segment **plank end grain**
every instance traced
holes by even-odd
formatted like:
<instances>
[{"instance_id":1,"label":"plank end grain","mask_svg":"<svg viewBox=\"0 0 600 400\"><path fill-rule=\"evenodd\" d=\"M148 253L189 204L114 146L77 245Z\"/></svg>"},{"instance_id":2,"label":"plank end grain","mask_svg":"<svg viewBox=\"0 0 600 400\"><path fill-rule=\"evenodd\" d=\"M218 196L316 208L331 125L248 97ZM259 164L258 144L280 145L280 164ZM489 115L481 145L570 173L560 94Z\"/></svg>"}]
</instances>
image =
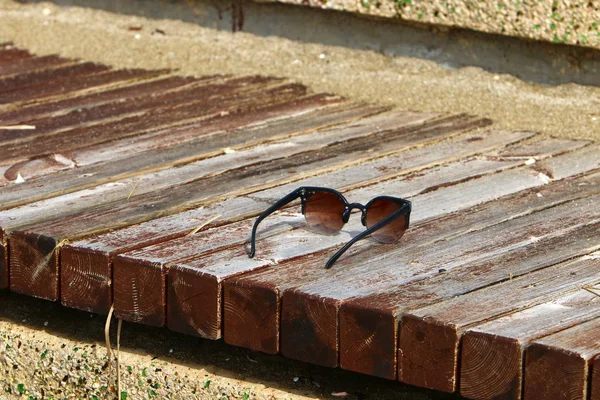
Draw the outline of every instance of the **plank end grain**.
<instances>
[{"instance_id":1,"label":"plank end grain","mask_svg":"<svg viewBox=\"0 0 600 400\"><path fill-rule=\"evenodd\" d=\"M270 354L275 354L279 352L279 328L280 302L279 290L274 286L267 283L249 282L242 277L226 280L224 286L224 338L226 343L237 346L256 350Z\"/></svg>"},{"instance_id":2,"label":"plank end grain","mask_svg":"<svg viewBox=\"0 0 600 400\"><path fill-rule=\"evenodd\" d=\"M15 231L8 236L9 256L10 287L12 291L23 294L56 302L59 298L59 259L58 254L60 250L59 246L62 242L52 237L24 231Z\"/></svg>"},{"instance_id":3,"label":"plank end grain","mask_svg":"<svg viewBox=\"0 0 600 400\"><path fill-rule=\"evenodd\" d=\"M65 306L99 314L107 314L113 301L111 288L112 274L112 261L110 255L105 252L76 247L68 244L61 249L61 303Z\"/></svg>"},{"instance_id":4,"label":"plank end grain","mask_svg":"<svg viewBox=\"0 0 600 400\"><path fill-rule=\"evenodd\" d=\"M187 267L183 265L174 265L168 268L167 279L167 327L171 330L178 332L215 340L221 338L221 302L222 284L215 276L201 272L197 269Z\"/></svg>"},{"instance_id":5,"label":"plank end grain","mask_svg":"<svg viewBox=\"0 0 600 400\"><path fill-rule=\"evenodd\" d=\"M592 368L591 389L591 393L590 400L600 400L600 356L595 358Z\"/></svg>"},{"instance_id":6,"label":"plank end grain","mask_svg":"<svg viewBox=\"0 0 600 400\"><path fill-rule=\"evenodd\" d=\"M534 343L525 350L525 363L524 398L529 399L583 399L587 399L587 387L588 363L580 354L565 349L552 347L541 343Z\"/></svg>"},{"instance_id":7,"label":"plank end grain","mask_svg":"<svg viewBox=\"0 0 600 400\"><path fill-rule=\"evenodd\" d=\"M339 301L326 298L293 290L288 290L282 295L280 346L282 354L286 357L310 363L334 368L338 366L338 319Z\"/></svg>"},{"instance_id":8,"label":"plank end grain","mask_svg":"<svg viewBox=\"0 0 600 400\"><path fill-rule=\"evenodd\" d=\"M469 331L463 337L461 345L460 382L460 392L462 396L472 399L520 399L522 390L523 345L515 338L508 338L483 332Z\"/></svg>"},{"instance_id":9,"label":"plank end grain","mask_svg":"<svg viewBox=\"0 0 600 400\"><path fill-rule=\"evenodd\" d=\"M145 262L122 255L114 257L113 264L113 285L114 311L117 318L153 326L164 326L166 322L166 270L162 265L150 262Z\"/></svg>"},{"instance_id":10,"label":"plank end grain","mask_svg":"<svg viewBox=\"0 0 600 400\"><path fill-rule=\"evenodd\" d=\"M417 386L448 392L453 392L457 390L457 365L459 349L459 332L454 325L441 323L431 318L408 315L404 315L401 321L398 356L398 379L402 382Z\"/></svg>"},{"instance_id":11,"label":"plank end grain","mask_svg":"<svg viewBox=\"0 0 600 400\"><path fill-rule=\"evenodd\" d=\"M396 379L397 362L396 355L396 349L398 329L398 321L392 313L363 305L359 303L350 301L343 304L340 308L339 322L340 326L340 364L341 368L352 371L376 376L388 379Z\"/></svg>"}]
</instances>

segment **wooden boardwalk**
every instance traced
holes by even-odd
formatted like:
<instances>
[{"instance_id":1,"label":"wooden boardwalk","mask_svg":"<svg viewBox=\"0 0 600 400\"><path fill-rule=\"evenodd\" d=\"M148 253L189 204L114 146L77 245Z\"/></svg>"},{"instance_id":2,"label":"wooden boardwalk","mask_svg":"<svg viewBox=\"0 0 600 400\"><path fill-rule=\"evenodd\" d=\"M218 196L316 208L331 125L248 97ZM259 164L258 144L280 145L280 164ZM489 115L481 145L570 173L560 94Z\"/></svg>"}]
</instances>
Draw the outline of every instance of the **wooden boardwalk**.
<instances>
[{"instance_id":1,"label":"wooden boardwalk","mask_svg":"<svg viewBox=\"0 0 600 400\"><path fill-rule=\"evenodd\" d=\"M341 368L479 399L600 399L600 144L543 137L533 132L500 132L488 120L466 115L447 115L394 110L352 102L334 95L310 93L304 86L273 78L216 76L200 78L175 77L167 71L116 70L100 65L55 57L38 57L4 43L0 48L0 288L58 302L70 307L106 315L112 305L118 318L168 329L325 366ZM341 190L349 200L364 203L377 195L399 196L413 201L411 227L400 243L383 245L367 239L357 244L329 270L322 269L329 255L363 229L356 214L338 235L320 236L305 229L299 207L294 205L266 219L259 233L257 257L248 259L246 245L254 218L274 201L301 185L328 186Z\"/></svg>"}]
</instances>

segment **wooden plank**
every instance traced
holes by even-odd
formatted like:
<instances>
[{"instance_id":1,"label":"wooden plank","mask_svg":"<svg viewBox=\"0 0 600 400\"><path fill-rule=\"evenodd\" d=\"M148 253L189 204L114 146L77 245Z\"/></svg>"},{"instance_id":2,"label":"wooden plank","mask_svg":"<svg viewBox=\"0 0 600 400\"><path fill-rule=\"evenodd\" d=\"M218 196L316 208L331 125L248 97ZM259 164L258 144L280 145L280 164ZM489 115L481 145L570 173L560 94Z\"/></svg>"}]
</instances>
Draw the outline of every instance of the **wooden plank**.
<instances>
[{"instance_id":1,"label":"wooden plank","mask_svg":"<svg viewBox=\"0 0 600 400\"><path fill-rule=\"evenodd\" d=\"M121 84L127 81L146 78L165 73L162 71L132 70L110 70L106 72L89 75L79 75L67 80L52 82L44 85L28 87L23 89L2 94L0 97L0 106L19 105L42 102L60 96L62 97L69 96L73 97L85 93L96 91L101 88L106 88Z\"/></svg>"},{"instance_id":2,"label":"wooden plank","mask_svg":"<svg viewBox=\"0 0 600 400\"><path fill-rule=\"evenodd\" d=\"M198 80L204 80L217 79L217 77L195 78L190 77L168 76L160 75L140 82L136 81L129 81L123 82L123 86L97 91L63 99L56 99L46 102L1 110L2 119L4 124L20 124L37 119L62 115L74 110L102 105L110 102L129 99L141 96L148 96L161 92L173 90L182 86L191 84Z\"/></svg>"},{"instance_id":3,"label":"wooden plank","mask_svg":"<svg viewBox=\"0 0 600 400\"><path fill-rule=\"evenodd\" d=\"M529 399L542 398L551 400L556 399L586 399L589 393L590 367L594 359L600 352L600 345L598 341L598 330L600 326L600 318L592 320L535 341L527 347L525 354L525 367L524 398ZM593 270L598 270L598 259L588 261L588 267Z\"/></svg>"},{"instance_id":4,"label":"wooden plank","mask_svg":"<svg viewBox=\"0 0 600 400\"><path fill-rule=\"evenodd\" d=\"M396 349L399 315L409 307L405 302L412 290L418 289L424 284L418 283L413 287L395 293L391 291L363 296L359 296L343 303L340 309L340 364L344 369L393 379L396 375L397 366ZM531 214L544 209L554 207L568 201L585 197L598 193L600 186L600 173L577 179L554 182L542 188L537 187L465 210L456 218L453 214L425 223L416 229L436 229L441 226L455 235L462 235L470 231L474 232L510 219ZM428 296L414 295L424 303L439 301L444 296L461 292L457 289L452 290L452 280L442 274L438 279L426 280L428 288ZM502 272L499 276L495 277L487 273L483 282L472 280L466 290L472 290L494 279L504 279L506 274ZM507 272L517 275L517 271L505 265ZM578 252L581 248L574 246L571 251ZM460 283L469 277L465 274L465 278L457 279ZM553 259L546 256L546 261Z\"/></svg>"},{"instance_id":5,"label":"wooden plank","mask_svg":"<svg viewBox=\"0 0 600 400\"><path fill-rule=\"evenodd\" d=\"M164 288L165 264L172 262L172 260L162 264L152 263L150 266L146 264L136 264L135 260L129 260L126 268L122 268L117 272L114 273L115 297L115 311L121 318L137 320L139 313L139 308L151 308L139 306L144 303L146 296L152 297L149 302L155 305L152 309L156 313L161 312L161 304L164 305L165 300L158 295L165 292L159 289ZM125 294L133 288L131 281L141 270L145 276L151 275L147 268L156 268L154 276L157 276L155 280L146 279L135 284L137 296L135 304L129 301L131 299ZM148 318L145 320L160 321L165 320L161 316L157 316L153 313L148 312L143 314ZM117 292L128 301L122 302L117 300ZM311 139L306 142L313 143L318 139ZM119 273L127 275L121 275L121 279L116 279ZM348 155L343 159L348 160ZM116 264L114 271L117 271ZM291 157L286 158L289 161ZM306 140L303 136L301 139ZM135 306L138 308L131 308Z\"/></svg>"},{"instance_id":6,"label":"wooden plank","mask_svg":"<svg viewBox=\"0 0 600 400\"><path fill-rule=\"evenodd\" d=\"M118 201L127 202L134 193L138 196L145 193L159 191L164 188L185 184L205 178L210 178L233 169L237 169L288 156L324 147L336 140L338 136L328 137L323 137L319 131L305 136L300 135L282 142L278 142L261 145L238 151L230 151L215 157L205 158L199 161L181 165L176 168L166 169L136 177L128 178L87 189L9 209L0 212L0 224L6 230L28 225L41 221L99 206L103 204ZM155 157L164 162L163 152L156 151ZM209 144L204 142L205 147Z\"/></svg>"},{"instance_id":7,"label":"wooden plank","mask_svg":"<svg viewBox=\"0 0 600 400\"><path fill-rule=\"evenodd\" d=\"M278 158L288 157L327 144L319 132L306 137L298 136L285 141L261 145L183 165L173 169L166 169L136 177L121 180L97 186L93 188L32 203L22 206L0 211L0 226L8 228L14 220L21 226L71 213L118 200L124 201L134 193L138 195L159 190L227 172L232 166L238 168ZM521 161L501 162L488 162L475 160L462 168L451 167L453 175L445 175L448 180L463 179L464 175L484 172L502 166L508 167L516 165ZM386 170L373 169L381 174L380 178L390 178L390 170L398 170L398 162L407 167L413 161L412 170L416 169L423 160L413 157L410 150L401 154L409 157L386 157ZM362 176L357 169L371 169L372 162L347 169L349 173L342 179L345 184L361 182ZM506 140L523 138L529 134L504 135ZM436 145L428 146L431 157ZM456 140L455 145L460 146L464 140ZM433 179L440 181L436 174L431 174ZM430 164L425 159L423 169ZM419 148L415 152L422 153L424 148ZM371 180L376 181L378 177L371 175ZM439 163L444 160L434 156ZM376 160L375 164L381 164L382 160ZM458 149L452 156L460 154ZM262 198L260 191L256 198Z\"/></svg>"},{"instance_id":8,"label":"wooden plank","mask_svg":"<svg viewBox=\"0 0 600 400\"><path fill-rule=\"evenodd\" d=\"M590 400L596 400L600 399L600 356L594 359L592 367L592 373L591 386L590 391L591 389Z\"/></svg>"},{"instance_id":9,"label":"wooden plank","mask_svg":"<svg viewBox=\"0 0 600 400\"><path fill-rule=\"evenodd\" d=\"M82 96L45 103L38 104L28 107L18 107L1 114L5 125L18 124L24 124L34 126L35 130L29 131L5 133L0 134L0 148L6 147L7 143L26 142L41 136L47 136L72 129L81 126L92 126L103 121L108 121L135 115L141 115L152 110L195 100L201 95L221 90L226 94L246 86L244 82L213 82L209 80L191 80L177 77L141 83L137 85L122 87L104 92L97 92Z\"/></svg>"},{"instance_id":10,"label":"wooden plank","mask_svg":"<svg viewBox=\"0 0 600 400\"><path fill-rule=\"evenodd\" d=\"M127 320L152 325L162 326L166 323L165 305L166 285L165 278L168 271L176 263L194 260L207 254L234 248L236 252L238 247L247 241L249 232L254 221L246 219L241 221L221 226L196 234L187 236L129 252L116 256L113 262L115 288L114 299L114 305L117 317ZM288 214L285 219L276 218L266 223L265 228L270 235L291 230L304 224L304 217L300 214ZM131 296L132 288L135 288L136 296ZM191 285L187 284L185 288L191 289ZM141 271L143 279L138 278ZM175 299L179 298L176 294Z\"/></svg>"},{"instance_id":11,"label":"wooden plank","mask_svg":"<svg viewBox=\"0 0 600 400\"><path fill-rule=\"evenodd\" d=\"M472 325L547 301L549 297L565 291L572 290L584 274L577 272L572 278L561 275L569 267L561 265L560 274L554 269L545 268L538 272L531 273L515 283L508 283L489 287L457 297L447 301L407 312L402 318L400 325L399 354L399 379L404 382L411 382L420 386L451 392L457 390L457 365L459 354L459 344L465 329ZM588 246L588 251L598 249L598 243L588 241L589 237L598 236L600 224L596 222L572 231L571 235L566 236L563 240L573 240L570 236L575 234L581 247ZM560 242L554 241L555 251L552 255L561 254ZM547 271L553 271L553 275L549 276L547 284L538 282L546 276ZM526 253L519 262L527 267L528 257ZM519 291L513 286L527 281L530 287L517 286ZM586 279L599 279L595 275ZM556 282L557 273L562 278ZM487 269L494 269L491 264ZM505 300L499 302L499 297Z\"/></svg>"},{"instance_id":12,"label":"wooden plank","mask_svg":"<svg viewBox=\"0 0 600 400\"><path fill-rule=\"evenodd\" d=\"M400 151L417 143L425 143L450 134L455 134L482 122L468 119L457 122L450 118L420 125L380 131L374 133L368 119L342 130L337 134L347 140L331 145L325 145L326 151L310 151L290 157L257 164L172 188L166 193L151 193L134 196L127 202L120 201L104 205L14 232L9 240L10 260L16 259L18 271L10 270L10 284L12 290L28 293L40 292L54 300L58 298L57 286L48 285L44 282L57 282L56 249L40 248L37 254L37 243L54 242L56 247L62 242L126 226L222 200L233 195L241 195L283 182L298 179L297 175L290 176L289 170L293 169L298 175L314 173L353 163L357 164L377 157L383 152ZM389 125L394 125L394 114L378 117L383 125L387 117ZM425 116L413 115L412 124L429 119ZM382 139L372 150L371 144L374 138ZM401 126L407 122L402 120L394 126ZM48 257L48 263L40 262ZM328 136L335 136L333 131ZM33 253L27 255L20 252Z\"/></svg>"},{"instance_id":13,"label":"wooden plank","mask_svg":"<svg viewBox=\"0 0 600 400\"><path fill-rule=\"evenodd\" d=\"M53 132L49 135L37 136L27 136L27 141L35 141L35 147L22 140L14 143L6 143L0 147L0 155L5 163L15 162L38 155L53 152L67 151L119 138L138 135L153 130L184 125L188 123L217 117L223 113L230 112L247 107L254 108L258 106L289 100L299 97L305 93L305 88L297 85L283 85L283 86L255 92L246 91L230 96L223 94L223 98L218 101L214 99L204 100L169 106L144 113L106 120L94 125L77 127L64 131Z\"/></svg>"},{"instance_id":14,"label":"wooden plank","mask_svg":"<svg viewBox=\"0 0 600 400\"><path fill-rule=\"evenodd\" d=\"M264 204L244 197L237 197L197 209L153 220L129 227L67 244L62 248L60 257L61 267L61 302L67 306L102 314L107 314L113 302L112 283L113 257L128 251L184 236L219 214L218 219L202 229L208 229L250 215L254 215L264 208Z\"/></svg>"},{"instance_id":15,"label":"wooden plank","mask_svg":"<svg viewBox=\"0 0 600 400\"><path fill-rule=\"evenodd\" d=\"M383 111L382 108L353 105L343 105L336 107L343 100L326 95L310 95L300 98L228 114L224 116L171 129L163 129L136 136L90 146L57 155L44 157L15 164L6 170L5 177L16 179L18 172L23 177L33 174L42 176L56 168L72 169L53 176L46 176L42 179L30 179L25 183L0 189L1 208L8 208L42 199L91 187L129 177L153 172L221 154L224 148L237 149L282 138L303 131ZM289 126L288 118L293 118L299 127ZM57 166L56 158L66 161Z\"/></svg>"},{"instance_id":16,"label":"wooden plank","mask_svg":"<svg viewBox=\"0 0 600 400\"><path fill-rule=\"evenodd\" d=\"M112 267L111 262L114 255L163 240L185 235L197 226L202 219L208 219L212 215L204 214L200 209L201 217L194 216L196 211L192 209L190 218L184 217L187 213L162 218L118 231L97 236L89 241L83 240L64 247L61 261L62 267L62 282L68 282L62 285L62 300L65 305L101 313L108 311L107 303L110 307L112 295L105 283L110 280ZM290 137L303 132L307 133L319 128L351 121L356 118L379 110L365 107L358 109L345 107L327 108L298 116L291 122L286 119L278 121L244 132L235 132L222 138L222 144L216 143L217 149L227 145L240 149L241 140L251 137L248 143L265 140L272 137ZM207 207L217 209L213 215L221 214L220 222L255 214L264 208L264 204L246 199L239 199L256 204L253 214L248 214L243 205L228 205L230 200ZM154 229L155 221L158 227L162 222L165 227L164 231ZM203 151L211 151L210 145L206 141L203 145ZM90 280L86 279L88 275L103 278ZM85 302L78 293L87 293ZM230 213L236 210L240 215ZM154 232L147 236L146 231ZM195 146L191 146L192 152Z\"/></svg>"},{"instance_id":17,"label":"wooden plank","mask_svg":"<svg viewBox=\"0 0 600 400\"><path fill-rule=\"evenodd\" d=\"M302 318L290 318L290 334L288 356L294 351L303 352L295 356L299 358L307 354L316 354L327 360L328 365L337 363L337 338L338 332L337 309L342 300L357 296L371 294L370 289L379 290L379 284L390 289L401 282L382 279L374 283L370 277L380 273L384 276L389 276L388 263L383 261L404 256L410 235L397 251L377 245L373 246L373 252L361 252L362 247L369 246L367 242L357 246L352 255L348 255L338 261L335 269L343 273L326 273L315 265L300 263L290 265L289 269L278 268L263 273L253 281L253 275L226 283L225 288L243 285L242 291L251 291L255 286L257 291L256 300L259 305L264 290L273 290L277 296L285 302L285 294L295 289L292 297L306 295L306 299L313 299L312 293L321 293L314 296L314 301L319 302L322 314L312 311L310 315L302 314ZM381 184L388 188L384 191L379 190L378 185L371 186L359 196L354 196L362 190L351 193L352 198L369 198L382 193L402 193L413 200L413 225L455 211L469 208L524 189L543 185L543 182L531 174L529 166L488 176L484 179L473 179L459 185L443 187L438 190L411 197L428 186L421 184L419 177L406 181L399 181L402 185L401 189L397 189L385 182ZM270 325L261 324L255 335L251 333L256 325L252 323L244 328L244 334L237 334L234 329L227 329L225 340L232 344L243 345L257 349L268 341L275 342L270 346L275 346L278 341L278 324L274 323ZM320 324L318 329L319 339L310 342L321 344L322 348L304 352L303 334L292 326L296 320L304 321L310 326L316 316ZM438 240L444 237L439 229L430 229ZM251 320L251 316L241 316L231 315L232 319ZM398 279L405 281L404 269L399 269ZM282 314L281 325L283 330L287 323L286 316ZM449 236L457 233L455 226L444 235ZM581 157L574 154L563 156L575 160ZM307 293L298 289L304 285L311 290ZM283 349L285 342L282 336L281 343ZM583 149L586 154L594 151ZM468 232L468 228L462 227L463 232ZM289 305L289 313L295 307ZM333 300L330 304L326 304L327 299ZM426 203L426 208L417 206ZM237 309L234 304L228 308ZM244 342L238 343L238 336ZM371 285L364 285L367 280ZM271 313L276 316L276 309ZM329 311L330 305L334 309Z\"/></svg>"},{"instance_id":18,"label":"wooden plank","mask_svg":"<svg viewBox=\"0 0 600 400\"><path fill-rule=\"evenodd\" d=\"M27 51L19 49L10 46L4 48L0 54L0 66L8 64L9 65L16 62L35 57Z\"/></svg>"},{"instance_id":19,"label":"wooden plank","mask_svg":"<svg viewBox=\"0 0 600 400\"><path fill-rule=\"evenodd\" d=\"M586 289L581 289L544 303L471 328L464 334L461 345L460 382L460 394L468 398L477 399L508 398L520 400L522 392L524 351L530 342L595 318L600 317L600 310L597 296Z\"/></svg>"},{"instance_id":20,"label":"wooden plank","mask_svg":"<svg viewBox=\"0 0 600 400\"><path fill-rule=\"evenodd\" d=\"M200 81L149 96L142 94L127 101L121 98L109 103L74 109L64 114L24 121L22 122L36 127L34 136L21 137L18 132L0 134L0 149L4 149L8 143L21 143L35 139L39 141L39 136L49 136L64 132L69 135L79 127L93 127L99 124L117 121L131 117L148 115L150 113L162 112L163 109L173 111L173 107L180 107L188 103L200 106L204 104L225 100L253 89L261 91L265 90L272 81L267 78L253 77L248 77L221 81ZM198 107L200 116L203 108Z\"/></svg>"},{"instance_id":21,"label":"wooden plank","mask_svg":"<svg viewBox=\"0 0 600 400\"><path fill-rule=\"evenodd\" d=\"M160 277L160 272L168 273L169 288L166 297L169 301L167 315L170 329L213 339L221 338L223 331L223 313L227 313L226 306L222 299L223 283L226 279L257 270L280 265L299 257L313 258L320 255L319 251L330 248L339 242L339 236L322 236L316 243L313 239L314 234L302 228L282 232L264 239L263 244L270 249L266 254L249 259L243 246L237 245L229 249L171 265L166 271L153 270L146 272L158 283L166 281ZM163 285L162 294L155 296L147 296L144 300L136 298L137 304L125 295L121 298L127 302L127 318L136 318L151 310L150 314L161 315L164 311L165 292ZM124 288L131 287L142 280L132 274L129 268L115 269L115 281L121 280ZM360 222L354 219L340 235L346 240L350 240L354 231L360 227ZM115 286L115 306L118 291ZM275 223L283 221L276 219ZM273 300L270 298L263 301Z\"/></svg>"},{"instance_id":22,"label":"wooden plank","mask_svg":"<svg viewBox=\"0 0 600 400\"><path fill-rule=\"evenodd\" d=\"M18 74L28 73L32 71L57 68L76 63L78 61L63 58L53 55L29 58L28 58L18 62L0 65L0 78L9 77L7 76Z\"/></svg>"},{"instance_id":23,"label":"wooden plank","mask_svg":"<svg viewBox=\"0 0 600 400\"><path fill-rule=\"evenodd\" d=\"M0 77L0 100L4 94L15 91L47 84L53 82L59 82L79 76L85 76L107 72L111 69L104 65L88 62L84 62L71 65L65 66L54 69L50 69L20 74L12 77Z\"/></svg>"},{"instance_id":24,"label":"wooden plank","mask_svg":"<svg viewBox=\"0 0 600 400\"><path fill-rule=\"evenodd\" d=\"M164 243L156 247L159 252L155 254L146 249L134 253L120 258L121 263L126 263L128 267L121 267L133 276L144 271L144 276L152 273L151 269L158 269L157 278L154 283L160 286L151 287L147 284L144 286L137 285L139 293L138 300L142 303L145 293L149 293L152 297L155 304L154 310L161 311L160 307L161 301L156 299L156 294L160 292L160 288L165 286L161 283L160 276L167 274L164 270L166 265L178 261L172 257L178 257L177 255L184 257L188 257L187 253L182 252L180 248L187 247L182 244L188 241L193 242L195 239L184 238L184 239L168 243ZM428 161L419 159L413 156L413 152L423 153L423 148L405 151L402 158L398 157L387 157L386 169L381 169L373 168L372 164L380 165L381 161L377 160L371 163L361 164L361 169L378 171L383 176L389 176L391 170L399 170L397 163L407 167L412 163L411 169L415 169L421 162L428 166ZM455 148L454 152L441 153L439 151L436 155L447 154L452 157L457 156L461 151L472 152L476 152L490 145L489 141L484 140L481 133L477 135L481 140L479 149L458 149L464 147L464 142L469 139L472 135L467 135L467 138L462 137L453 141ZM354 171L354 173L347 174L341 179L346 184L358 181L364 177ZM530 136L530 134L524 133L515 133L517 134L503 136L505 141L514 140L518 140ZM476 173L481 171L476 162L469 165L463 169L471 173ZM180 320L194 320L199 321L203 319L201 315L195 315L192 313L188 316L182 316ZM189 244L192 249L198 255L207 250L198 246ZM492 142L498 143L494 134L482 134ZM496 162L492 163L493 167L484 162L485 166L482 168L497 168L501 163ZM438 147L438 143L427 147L430 153ZM121 290L123 298L127 298L127 287ZM447 151L448 141L445 141L442 150ZM178 276L183 280L185 271L181 271ZM246 240L246 234L244 234L243 240L239 240L235 243L241 243ZM249 230L253 221L246 221ZM156 316L155 321L162 321L164 318ZM172 329L181 330L186 329L173 326ZM170 297L177 303L178 296ZM331 174L327 174L322 176L325 180ZM116 311L121 307L116 301ZM444 160L436 157L438 163ZM370 178L375 181L375 177L371 174ZM262 197L260 191L256 197ZM175 311L173 311L168 314L173 316ZM356 168L350 168L347 170L353 170ZM189 308L190 312L195 309ZM165 258L161 260L161 255ZM197 275L194 271L192 274ZM337 174L337 171L332 174Z\"/></svg>"},{"instance_id":25,"label":"wooden plank","mask_svg":"<svg viewBox=\"0 0 600 400\"><path fill-rule=\"evenodd\" d=\"M391 156L386 158L385 168L378 168L383 162L378 160L321 176L321 179L326 179L330 182L329 177L333 174L338 175L338 183L355 184L365 178L375 179L376 173L389 177L392 171L400 169L398 162L407 171L416 170L419 166L423 168L430 164L434 158L438 161L445 156L452 157L458 157L476 153L491 148L529 137L528 133L519 133L499 135L495 132L469 134L458 138L403 152L401 156ZM118 248L112 247L106 252L98 255L96 249L87 249L88 244L84 241L77 246L68 245L63 251L62 266L63 282L70 282L73 275L80 275L80 270L88 271L93 269L95 275L104 277L105 282L110 275L110 261L114 255L123 252L119 249L129 249L133 246L143 245L134 233L125 236L118 241ZM99 310L82 298L81 294L94 291L96 282L85 282L79 277L76 284L63 285L62 292L63 303L72 307L83 307L87 310L106 311L106 301L102 302L103 306ZM176 228L171 226L168 232L188 233L194 227L184 221L184 225ZM71 259L77 260L84 257L93 257L89 254L94 254L94 260L99 258L103 261L70 263ZM375 171L367 175L356 174L358 168ZM97 291L105 292L102 298L108 298L107 288L104 286ZM79 256L67 256L65 252L81 253ZM254 212L259 212L264 206L260 205ZM472 141L471 137L478 137L482 140ZM310 138L307 142L313 142L316 138ZM255 196L260 197L262 192L257 192ZM227 221L222 216L219 221ZM342 175L345 170L351 172ZM234 217L242 218L243 214Z\"/></svg>"}]
</instances>

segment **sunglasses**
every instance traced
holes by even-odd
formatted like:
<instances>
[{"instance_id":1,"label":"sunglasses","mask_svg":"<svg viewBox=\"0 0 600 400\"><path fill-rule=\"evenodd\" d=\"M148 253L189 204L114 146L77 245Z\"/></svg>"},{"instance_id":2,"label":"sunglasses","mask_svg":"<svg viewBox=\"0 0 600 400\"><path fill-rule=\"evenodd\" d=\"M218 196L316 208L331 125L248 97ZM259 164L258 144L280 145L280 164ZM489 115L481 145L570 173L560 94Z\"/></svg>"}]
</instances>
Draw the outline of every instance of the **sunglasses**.
<instances>
[{"instance_id":1,"label":"sunglasses","mask_svg":"<svg viewBox=\"0 0 600 400\"><path fill-rule=\"evenodd\" d=\"M357 209L361 211L361 222L367 229L353 238L335 253L326 263L325 268L330 268L340 256L359 240L369 235L381 243L390 243L397 242L404 234L409 225L411 206L411 202L400 198L388 196L377 196L364 205L357 203L349 203L343 195L334 189L319 187L300 187L275 203L259 215L252 228L250 258L255 256L255 239L258 226L263 219L296 199L301 198L302 213L305 217L306 223L313 231L323 234L333 234L341 230L344 224L348 222L352 210Z\"/></svg>"}]
</instances>

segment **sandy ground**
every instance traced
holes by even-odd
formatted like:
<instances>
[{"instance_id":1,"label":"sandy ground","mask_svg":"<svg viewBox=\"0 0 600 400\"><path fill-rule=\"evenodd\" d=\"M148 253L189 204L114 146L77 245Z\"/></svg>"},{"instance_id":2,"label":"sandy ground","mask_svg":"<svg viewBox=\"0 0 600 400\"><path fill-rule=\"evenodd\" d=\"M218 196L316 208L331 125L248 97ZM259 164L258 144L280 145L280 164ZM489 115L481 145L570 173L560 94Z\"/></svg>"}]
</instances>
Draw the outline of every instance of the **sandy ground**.
<instances>
[{"instance_id":1,"label":"sandy ground","mask_svg":"<svg viewBox=\"0 0 600 400\"><path fill-rule=\"evenodd\" d=\"M180 21L147 19L79 8L62 8L46 3L26 5L7 0L0 0L0 41L11 41L40 55L57 53L67 57L78 57L121 67L150 68L174 68L181 74L198 75L220 73L277 75L305 84L315 91L326 91L344 95L354 100L392 105L400 108L425 111L465 112L493 118L500 129L541 131L549 136L600 139L600 88L574 85L546 86L526 83L508 75L498 75L475 68L450 69L430 61L381 55L375 52L291 41L286 39L208 29ZM157 398L247 399L252 398L331 398L331 393L349 392L349 399L427 399L455 397L337 370L331 370L229 347L222 343L182 336L168 331L125 323L122 336L123 347L121 365L122 387L132 399ZM89 398L116 398L116 373L113 365L108 365L103 340L104 318L62 308L58 305L3 292L0 296L0 367L4 369L0 382L0 399L25 398ZM137 31L128 30L131 26L142 27Z\"/></svg>"}]
</instances>

